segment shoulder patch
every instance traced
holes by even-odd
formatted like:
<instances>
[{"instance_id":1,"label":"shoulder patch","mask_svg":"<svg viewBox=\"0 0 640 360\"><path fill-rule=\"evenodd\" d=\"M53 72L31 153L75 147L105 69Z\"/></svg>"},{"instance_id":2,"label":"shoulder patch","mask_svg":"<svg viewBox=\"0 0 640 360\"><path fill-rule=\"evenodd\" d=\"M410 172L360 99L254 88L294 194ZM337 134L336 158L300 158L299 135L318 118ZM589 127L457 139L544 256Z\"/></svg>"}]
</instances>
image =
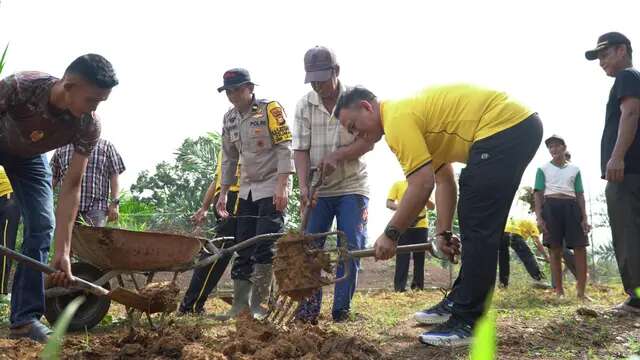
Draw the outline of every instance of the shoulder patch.
<instances>
[{"instance_id":1,"label":"shoulder patch","mask_svg":"<svg viewBox=\"0 0 640 360\"><path fill-rule=\"evenodd\" d=\"M278 102L273 102L268 103L267 108L268 125L271 133L273 143L276 144L292 140L292 135L286 123L286 117L283 109Z\"/></svg>"}]
</instances>

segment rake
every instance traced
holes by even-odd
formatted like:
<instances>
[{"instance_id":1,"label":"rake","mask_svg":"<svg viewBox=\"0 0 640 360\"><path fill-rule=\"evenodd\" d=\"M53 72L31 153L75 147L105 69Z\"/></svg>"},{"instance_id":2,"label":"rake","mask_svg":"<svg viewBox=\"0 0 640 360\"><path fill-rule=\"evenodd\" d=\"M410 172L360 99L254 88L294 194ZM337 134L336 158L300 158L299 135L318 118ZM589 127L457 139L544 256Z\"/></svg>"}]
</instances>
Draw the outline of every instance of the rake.
<instances>
[{"instance_id":1,"label":"rake","mask_svg":"<svg viewBox=\"0 0 640 360\"><path fill-rule=\"evenodd\" d=\"M276 244L275 255L273 264L274 274L278 288L275 299L270 304L265 320L278 326L286 326L293 321L303 301L314 295L321 287L337 283L348 278L350 274L348 263L352 259L375 256L375 249L348 251L347 246L346 235L341 231L312 234L304 234L310 211L310 205L316 196L317 189L323 181L323 175L321 170L317 181L312 185L310 193L310 200L303 211L300 227L297 232L291 232L280 238ZM422 251L432 251L432 243L428 243L398 247L396 253L406 253ZM332 249L323 249L317 240L331 235L337 236L340 245ZM335 276L338 263L343 263L345 271L342 277ZM310 179L316 173L317 169L312 168Z\"/></svg>"}]
</instances>

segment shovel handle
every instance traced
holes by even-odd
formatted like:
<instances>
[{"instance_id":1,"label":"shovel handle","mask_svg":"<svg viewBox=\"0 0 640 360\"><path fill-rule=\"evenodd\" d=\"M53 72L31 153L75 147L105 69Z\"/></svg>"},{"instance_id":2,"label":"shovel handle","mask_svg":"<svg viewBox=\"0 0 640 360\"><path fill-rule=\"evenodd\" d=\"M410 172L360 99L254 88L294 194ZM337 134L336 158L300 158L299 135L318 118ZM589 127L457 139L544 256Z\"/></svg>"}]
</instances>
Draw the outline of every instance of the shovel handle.
<instances>
[{"instance_id":1,"label":"shovel handle","mask_svg":"<svg viewBox=\"0 0 640 360\"><path fill-rule=\"evenodd\" d=\"M57 270L36 260L19 253L4 246L0 246L0 253L5 256L32 268L33 269L46 274L51 274L56 272ZM107 295L108 291L101 287L77 277L73 277L73 284L78 287L88 291L96 295Z\"/></svg>"},{"instance_id":2,"label":"shovel handle","mask_svg":"<svg viewBox=\"0 0 640 360\"><path fill-rule=\"evenodd\" d=\"M396 247L396 254L401 254L406 253L426 251L431 247L431 243L422 243L424 244L419 244L400 246ZM374 247L369 249L350 251L348 253L348 257L353 258L373 257L375 255L375 251Z\"/></svg>"}]
</instances>

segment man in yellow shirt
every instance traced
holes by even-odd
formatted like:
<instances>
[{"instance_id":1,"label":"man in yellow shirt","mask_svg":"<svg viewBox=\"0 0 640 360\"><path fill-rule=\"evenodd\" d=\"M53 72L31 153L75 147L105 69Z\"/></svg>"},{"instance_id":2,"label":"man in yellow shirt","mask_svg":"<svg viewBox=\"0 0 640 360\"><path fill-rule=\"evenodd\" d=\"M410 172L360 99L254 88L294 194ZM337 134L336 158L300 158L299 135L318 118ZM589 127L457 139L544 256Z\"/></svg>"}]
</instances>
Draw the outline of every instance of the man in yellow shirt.
<instances>
[{"instance_id":1,"label":"man in yellow shirt","mask_svg":"<svg viewBox=\"0 0 640 360\"><path fill-rule=\"evenodd\" d=\"M190 314L194 314L203 315L205 302L212 291L217 285L224 273L231 259L231 255L222 257L215 262L208 266L194 269L192 277L188 288L180 305L179 310L179 315ZM227 197L226 209L231 216L223 219L218 213L214 206L214 213L216 220L216 237L236 237L236 230L237 220L235 216L237 207L237 197L239 189L239 176L238 182L230 187ZM222 151L218 151L216 171L214 178L205 194L202 205L192 217L193 222L198 225L203 224L206 219L211 205L217 203L221 188ZM233 241L223 241L223 248L233 246Z\"/></svg>"},{"instance_id":2,"label":"man in yellow shirt","mask_svg":"<svg viewBox=\"0 0 640 360\"><path fill-rule=\"evenodd\" d=\"M15 249L18 226L20 221L20 211L18 205L13 196L13 190L3 167L0 165L0 244L11 249ZM5 295L9 294L8 284L10 275L11 263L9 258L2 256L0 258L1 262L0 277L0 294Z\"/></svg>"},{"instance_id":3,"label":"man in yellow shirt","mask_svg":"<svg viewBox=\"0 0 640 360\"><path fill-rule=\"evenodd\" d=\"M408 254L400 254L396 256L396 264L394 278L394 288L396 292L405 292L408 274L410 258L413 257L414 266L413 271L413 277L411 285L411 290L420 290L424 289L424 273L425 251ZM427 209L433 210L435 206L431 201L427 201L426 208L421 211L415 220L403 235L399 238L398 245L408 245L426 243L428 235L428 226ZM403 198L409 183L405 180L401 180L395 182L392 186L387 197L386 206L390 209L395 211Z\"/></svg>"},{"instance_id":4,"label":"man in yellow shirt","mask_svg":"<svg viewBox=\"0 0 640 360\"><path fill-rule=\"evenodd\" d=\"M502 287L508 287L510 271L510 252L509 248L512 248L522 262L530 276L535 280L535 284L540 286L549 287L541 281L543 281L544 275L525 240L529 238L533 240L539 251L548 259L545 249L539 239L539 232L536 224L529 220L525 219L519 220L509 219L505 228L501 243L499 249L498 261L499 269L499 280Z\"/></svg>"},{"instance_id":5,"label":"man in yellow shirt","mask_svg":"<svg viewBox=\"0 0 640 360\"><path fill-rule=\"evenodd\" d=\"M420 336L420 342L429 345L459 345L471 343L472 327L484 312L488 297L495 284L498 248L511 205L524 171L539 147L543 130L539 117L504 93L466 84L429 87L415 96L399 100L379 102L372 92L362 87L353 88L342 95L335 109L335 114L350 132L372 143L379 141L383 135L402 166L408 182L405 197L375 245L377 259L388 259L394 255L397 242L425 205L435 186L437 209L436 240L439 250L453 259L463 247L460 273L449 295L437 305L416 314L416 319L421 322L440 325ZM452 166L453 162L467 163L459 176L460 198L458 206L461 240L451 237L452 222L457 199L457 190Z\"/></svg>"}]
</instances>

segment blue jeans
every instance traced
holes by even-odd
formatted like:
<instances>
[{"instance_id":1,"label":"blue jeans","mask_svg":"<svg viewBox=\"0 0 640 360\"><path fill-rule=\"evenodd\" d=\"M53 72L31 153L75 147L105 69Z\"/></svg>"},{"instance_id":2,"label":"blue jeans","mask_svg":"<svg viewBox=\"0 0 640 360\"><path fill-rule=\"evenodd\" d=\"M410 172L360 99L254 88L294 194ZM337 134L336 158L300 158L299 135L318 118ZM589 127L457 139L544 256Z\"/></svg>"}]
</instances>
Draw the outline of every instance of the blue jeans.
<instances>
[{"instance_id":1,"label":"blue jeans","mask_svg":"<svg viewBox=\"0 0 640 360\"><path fill-rule=\"evenodd\" d=\"M337 221L337 228L345 233L347 240L347 246L349 250L359 250L365 247L367 235L366 229L368 213L368 197L353 194L340 196L319 198L316 207L312 209L306 229L306 233L319 233L329 231L335 217ZM360 267L360 262L357 258L348 262L349 270L349 277L345 280L335 284L334 299L332 315L335 320L350 310L350 303L356 289L358 272ZM315 295L301 304L297 318L304 321L315 321L320 312L322 297L322 288ZM345 271L343 263L337 265L336 277L342 277ZM324 246L325 239L323 237L317 245Z\"/></svg>"},{"instance_id":2,"label":"blue jeans","mask_svg":"<svg viewBox=\"0 0 640 360\"><path fill-rule=\"evenodd\" d=\"M23 236L22 253L43 263L47 263L50 244L53 236L54 225L52 181L52 175L47 159L44 154L29 158L19 158L0 151L0 165L4 166L5 170L14 190L14 194L22 213L24 228ZM14 277L12 289L10 322L12 327L18 327L35 321L39 321L44 312L45 305L44 284L43 274L18 263Z\"/></svg>"}]
</instances>

